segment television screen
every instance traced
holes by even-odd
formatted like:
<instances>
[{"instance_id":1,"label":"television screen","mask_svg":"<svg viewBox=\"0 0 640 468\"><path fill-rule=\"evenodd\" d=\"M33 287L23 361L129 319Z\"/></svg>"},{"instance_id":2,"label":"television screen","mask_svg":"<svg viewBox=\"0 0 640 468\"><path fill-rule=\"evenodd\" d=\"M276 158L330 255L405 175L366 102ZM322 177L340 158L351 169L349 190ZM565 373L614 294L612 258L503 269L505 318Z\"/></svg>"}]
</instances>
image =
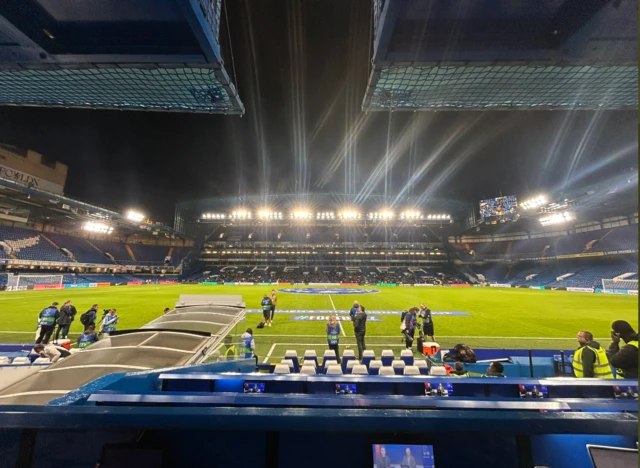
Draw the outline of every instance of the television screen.
<instances>
[{"instance_id":1,"label":"television screen","mask_svg":"<svg viewBox=\"0 0 640 468\"><path fill-rule=\"evenodd\" d=\"M594 468L619 468L638 467L638 449L631 449L614 447L591 445L587 445L587 446Z\"/></svg>"},{"instance_id":2,"label":"television screen","mask_svg":"<svg viewBox=\"0 0 640 468\"><path fill-rule=\"evenodd\" d=\"M375 444L373 447L374 468L390 467L388 466L403 468L435 468L433 445L413 445L391 444Z\"/></svg>"},{"instance_id":3,"label":"television screen","mask_svg":"<svg viewBox=\"0 0 640 468\"><path fill-rule=\"evenodd\" d=\"M546 386L536 385L524 385L519 385L520 398L548 398L548 391Z\"/></svg>"},{"instance_id":4,"label":"television screen","mask_svg":"<svg viewBox=\"0 0 640 468\"><path fill-rule=\"evenodd\" d=\"M480 213L481 217L497 217L515 214L517 209L517 200L516 196L512 195L492 199L480 200Z\"/></svg>"},{"instance_id":5,"label":"television screen","mask_svg":"<svg viewBox=\"0 0 640 468\"><path fill-rule=\"evenodd\" d=\"M355 394L357 393L356 388L356 384L336 384L335 386L335 390L336 394Z\"/></svg>"},{"instance_id":6,"label":"television screen","mask_svg":"<svg viewBox=\"0 0 640 468\"><path fill-rule=\"evenodd\" d=\"M244 385L244 393L264 393L265 389L265 385L264 383L252 382L245 382Z\"/></svg>"},{"instance_id":7,"label":"television screen","mask_svg":"<svg viewBox=\"0 0 640 468\"><path fill-rule=\"evenodd\" d=\"M441 383L437 384L425 383L425 396L436 396L447 397L452 395L453 391L453 387L451 383Z\"/></svg>"},{"instance_id":8,"label":"television screen","mask_svg":"<svg viewBox=\"0 0 640 468\"><path fill-rule=\"evenodd\" d=\"M615 399L638 399L638 386L613 386L614 394Z\"/></svg>"}]
</instances>

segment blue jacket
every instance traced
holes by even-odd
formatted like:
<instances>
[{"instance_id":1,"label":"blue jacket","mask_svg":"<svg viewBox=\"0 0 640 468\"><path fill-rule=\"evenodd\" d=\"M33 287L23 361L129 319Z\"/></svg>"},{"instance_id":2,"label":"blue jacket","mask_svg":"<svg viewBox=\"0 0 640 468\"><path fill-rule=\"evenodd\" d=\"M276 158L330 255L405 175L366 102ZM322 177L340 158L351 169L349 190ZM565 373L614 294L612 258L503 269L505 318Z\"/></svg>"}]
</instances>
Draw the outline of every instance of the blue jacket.
<instances>
[{"instance_id":1,"label":"blue jacket","mask_svg":"<svg viewBox=\"0 0 640 468\"><path fill-rule=\"evenodd\" d=\"M99 340L96 333L82 333L78 339L78 345L80 349L84 349Z\"/></svg>"},{"instance_id":2,"label":"blue jacket","mask_svg":"<svg viewBox=\"0 0 640 468\"><path fill-rule=\"evenodd\" d=\"M110 333L116 330L116 326L118 323L118 316L116 315L110 316L112 315L107 314L104 319L103 322L103 326L102 331L105 333Z\"/></svg>"},{"instance_id":3,"label":"blue jacket","mask_svg":"<svg viewBox=\"0 0 640 468\"><path fill-rule=\"evenodd\" d=\"M51 306L41 311L39 315L38 325L41 327L44 326L54 326L56 321L59 316L58 308Z\"/></svg>"},{"instance_id":4,"label":"blue jacket","mask_svg":"<svg viewBox=\"0 0 640 468\"><path fill-rule=\"evenodd\" d=\"M339 337L341 330L341 326L339 322L337 322L335 327L330 326L328 323L326 328L328 344L331 345L335 345L339 344Z\"/></svg>"},{"instance_id":5,"label":"blue jacket","mask_svg":"<svg viewBox=\"0 0 640 468\"><path fill-rule=\"evenodd\" d=\"M272 300L269 298L264 298L261 303L262 309L264 311L271 310L272 304Z\"/></svg>"},{"instance_id":6,"label":"blue jacket","mask_svg":"<svg viewBox=\"0 0 640 468\"><path fill-rule=\"evenodd\" d=\"M357 315L358 308L357 306L353 306L350 310L349 314L351 318L352 322L354 320L356 313Z\"/></svg>"}]
</instances>

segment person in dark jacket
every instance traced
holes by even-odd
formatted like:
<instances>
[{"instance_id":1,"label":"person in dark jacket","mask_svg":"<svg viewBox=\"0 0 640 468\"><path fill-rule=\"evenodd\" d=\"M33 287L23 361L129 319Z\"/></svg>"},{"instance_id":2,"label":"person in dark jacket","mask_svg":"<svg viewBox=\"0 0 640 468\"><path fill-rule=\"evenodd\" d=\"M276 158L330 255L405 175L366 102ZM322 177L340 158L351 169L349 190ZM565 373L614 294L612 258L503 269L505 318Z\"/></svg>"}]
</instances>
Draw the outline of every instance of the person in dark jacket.
<instances>
[{"instance_id":1,"label":"person in dark jacket","mask_svg":"<svg viewBox=\"0 0 640 468\"><path fill-rule=\"evenodd\" d=\"M48 344L50 338L54 330L56 321L59 318L58 303L53 301L52 305L42 310L39 315L38 320L38 324L40 329L40 333L36 341L36 344Z\"/></svg>"},{"instance_id":2,"label":"person in dark jacket","mask_svg":"<svg viewBox=\"0 0 640 468\"><path fill-rule=\"evenodd\" d=\"M367 315L363 306L359 304L358 310L355 316L353 321L354 327L354 332L358 348L359 360L361 360L363 355L363 351L366 350L365 340Z\"/></svg>"},{"instance_id":3,"label":"person in dark jacket","mask_svg":"<svg viewBox=\"0 0 640 468\"><path fill-rule=\"evenodd\" d=\"M389 457L387 456L385 447L381 447L380 449L380 453L376 458L376 463L375 463L377 468L391 468L391 461Z\"/></svg>"},{"instance_id":4,"label":"person in dark jacket","mask_svg":"<svg viewBox=\"0 0 640 468\"><path fill-rule=\"evenodd\" d=\"M430 341L435 342L434 327L431 310L424 304L420 304L420 310L419 317L421 317L423 322L423 332L425 337L429 337Z\"/></svg>"},{"instance_id":5,"label":"person in dark jacket","mask_svg":"<svg viewBox=\"0 0 640 468\"><path fill-rule=\"evenodd\" d=\"M98 304L94 304L89 310L82 314L80 320L86 330L92 325L95 329L97 319L97 315L99 306Z\"/></svg>"},{"instance_id":6,"label":"person in dark jacket","mask_svg":"<svg viewBox=\"0 0 640 468\"><path fill-rule=\"evenodd\" d=\"M71 300L67 300L60 309L59 313L59 317L57 320L57 324L58 326L56 330L54 341L57 341L61 334L63 339L67 339L70 327L74 319L77 312L76 308L72 304Z\"/></svg>"},{"instance_id":7,"label":"person in dark jacket","mask_svg":"<svg viewBox=\"0 0 640 468\"><path fill-rule=\"evenodd\" d=\"M580 347L573 356L573 365L574 373L577 378L596 378L613 379L613 374L606 354L604 350L597 341L593 341L593 334L583 330L578 333L577 337Z\"/></svg>"},{"instance_id":8,"label":"person in dark jacket","mask_svg":"<svg viewBox=\"0 0 640 468\"><path fill-rule=\"evenodd\" d=\"M611 334L612 342L609 348L610 356L609 360L612 366L616 368L618 375L624 378L638 379L638 334L627 321L615 321L612 325L612 330ZM625 342L625 346L620 347L620 338Z\"/></svg>"},{"instance_id":9,"label":"person in dark jacket","mask_svg":"<svg viewBox=\"0 0 640 468\"><path fill-rule=\"evenodd\" d=\"M412 307L408 312L405 317L405 328L404 332L406 349L411 350L414 339L416 329L420 327L419 326L417 316L418 309L416 307Z\"/></svg>"}]
</instances>

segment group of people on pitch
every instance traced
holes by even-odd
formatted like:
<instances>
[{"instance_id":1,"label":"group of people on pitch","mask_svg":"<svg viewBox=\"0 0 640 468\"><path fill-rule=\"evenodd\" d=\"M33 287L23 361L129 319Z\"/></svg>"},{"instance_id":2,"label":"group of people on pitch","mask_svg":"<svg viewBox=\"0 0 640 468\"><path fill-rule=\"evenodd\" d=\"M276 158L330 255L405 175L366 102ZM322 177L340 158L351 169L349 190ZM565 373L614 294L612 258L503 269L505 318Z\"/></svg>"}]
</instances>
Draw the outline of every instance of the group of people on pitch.
<instances>
[{"instance_id":1,"label":"group of people on pitch","mask_svg":"<svg viewBox=\"0 0 640 468\"><path fill-rule=\"evenodd\" d=\"M67 348L57 345L60 339L66 340L71 326L75 319L77 311L71 300L67 300L58 310L58 302L54 302L40 312L38 316L36 336L36 345L32 352L48 359L52 362L56 362L60 359L70 354ZM107 335L115 331L119 321L116 309L105 310L103 316L98 320L98 304L94 304L91 308L79 317L84 330L77 340L79 349L84 349L99 340L99 334ZM55 330L53 344L48 343ZM96 322L101 323L97 332L96 328Z\"/></svg>"}]
</instances>

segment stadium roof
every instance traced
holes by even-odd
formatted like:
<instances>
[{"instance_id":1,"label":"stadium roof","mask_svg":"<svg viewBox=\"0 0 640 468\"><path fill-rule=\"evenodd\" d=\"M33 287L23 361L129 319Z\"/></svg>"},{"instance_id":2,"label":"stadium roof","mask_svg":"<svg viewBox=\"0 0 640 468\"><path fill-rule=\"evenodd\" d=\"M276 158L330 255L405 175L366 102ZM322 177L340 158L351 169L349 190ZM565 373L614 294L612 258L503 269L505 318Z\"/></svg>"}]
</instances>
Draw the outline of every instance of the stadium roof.
<instances>
[{"instance_id":1,"label":"stadium roof","mask_svg":"<svg viewBox=\"0 0 640 468\"><path fill-rule=\"evenodd\" d=\"M168 236L179 236L171 227L158 223L132 222L125 214L106 208L94 205L62 195L57 194L33 187L28 187L13 180L0 177L0 219L28 224L37 223L59 226L68 230L81 229L83 223L90 221L106 223L115 228L120 234L146 233L150 235L164 234Z\"/></svg>"}]
</instances>

